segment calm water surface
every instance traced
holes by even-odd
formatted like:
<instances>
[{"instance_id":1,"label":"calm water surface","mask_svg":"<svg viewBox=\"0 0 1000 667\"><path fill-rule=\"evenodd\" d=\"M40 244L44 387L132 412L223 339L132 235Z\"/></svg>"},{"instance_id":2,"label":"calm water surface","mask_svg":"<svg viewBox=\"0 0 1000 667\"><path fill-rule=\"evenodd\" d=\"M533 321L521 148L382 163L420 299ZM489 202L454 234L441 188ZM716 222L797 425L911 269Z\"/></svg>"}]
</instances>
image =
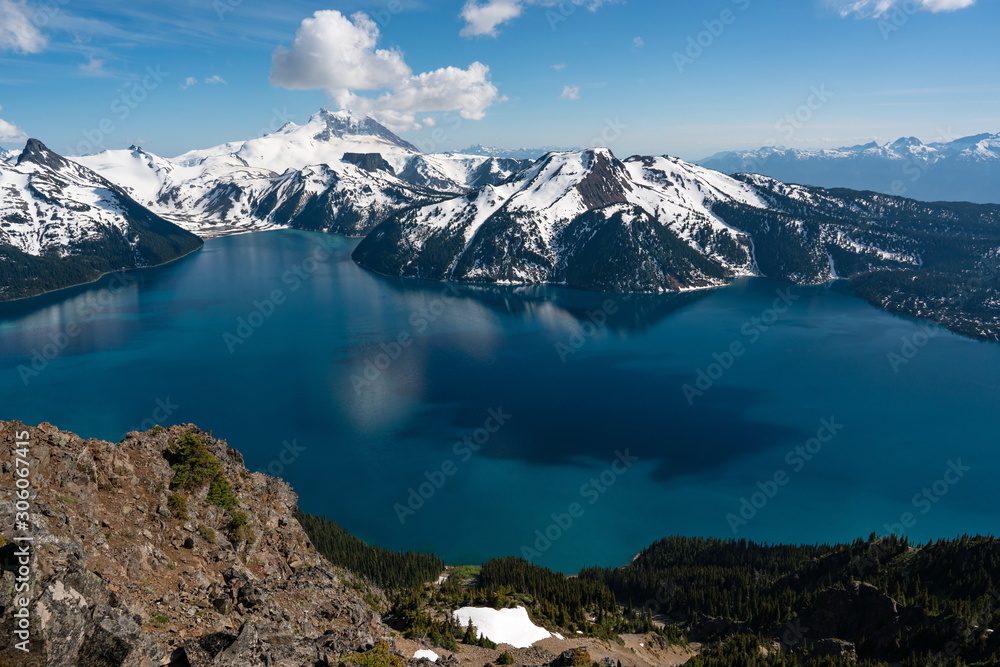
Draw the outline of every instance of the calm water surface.
<instances>
[{"instance_id":1,"label":"calm water surface","mask_svg":"<svg viewBox=\"0 0 1000 667\"><path fill-rule=\"evenodd\" d=\"M969 533L998 533L1000 519L994 505L1000 396L1000 345L975 342L876 309L853 297L844 285L802 288L761 280L745 280L730 288L683 295L621 297L553 288L473 288L381 278L359 269L348 257L356 242L304 232L281 231L209 241L203 250L172 265L0 307L0 418L52 423L89 437L119 440L127 430L164 423L194 422L242 450L251 469L280 473L299 491L301 508L333 519L366 540L396 549L434 550L451 563L473 563L504 555L530 555L540 564L568 571L590 564L619 565L656 538L677 534L801 542L845 540L887 530L909 512L915 522L905 533L918 540Z\"/></svg>"}]
</instances>

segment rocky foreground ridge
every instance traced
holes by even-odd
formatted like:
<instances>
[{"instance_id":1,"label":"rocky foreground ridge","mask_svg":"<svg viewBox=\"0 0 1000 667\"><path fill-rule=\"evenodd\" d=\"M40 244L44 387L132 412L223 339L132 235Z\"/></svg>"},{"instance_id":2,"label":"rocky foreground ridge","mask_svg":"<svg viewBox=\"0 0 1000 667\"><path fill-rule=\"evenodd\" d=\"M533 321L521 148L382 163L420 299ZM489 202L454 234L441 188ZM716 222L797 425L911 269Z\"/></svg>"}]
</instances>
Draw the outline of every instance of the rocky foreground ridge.
<instances>
[{"instance_id":1,"label":"rocky foreground ridge","mask_svg":"<svg viewBox=\"0 0 1000 667\"><path fill-rule=\"evenodd\" d=\"M390 640L390 630L358 591L364 587L348 573L331 567L316 550L293 515L298 498L283 480L247 471L240 453L192 425L132 434L118 444L83 438L45 423L33 429L16 422L1 422L3 488L0 516L14 517L15 443L27 433L32 489L30 497L34 551L30 564L31 637L28 654L12 646L16 581L18 564L9 520L5 521L0 559L4 570L0 579L0 665L192 665L286 666L339 664L342 658ZM170 488L175 472L164 454L169 444L191 432L218 461L237 501L228 511L212 502L222 502L215 480L190 493Z\"/></svg>"}]
</instances>

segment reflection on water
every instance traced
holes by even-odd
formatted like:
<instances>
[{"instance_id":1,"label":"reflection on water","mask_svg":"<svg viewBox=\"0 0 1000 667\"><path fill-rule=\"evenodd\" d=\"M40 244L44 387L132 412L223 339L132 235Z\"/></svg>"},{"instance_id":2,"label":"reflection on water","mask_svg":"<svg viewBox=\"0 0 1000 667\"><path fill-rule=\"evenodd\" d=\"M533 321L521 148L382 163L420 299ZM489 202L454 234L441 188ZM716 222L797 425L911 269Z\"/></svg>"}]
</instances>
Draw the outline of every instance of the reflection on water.
<instances>
[{"instance_id":1,"label":"reflection on water","mask_svg":"<svg viewBox=\"0 0 1000 667\"><path fill-rule=\"evenodd\" d=\"M764 280L739 280L730 288L673 295L608 295L554 287L457 286L380 277L359 269L349 257L356 242L291 230L213 240L202 250L174 264L34 299L0 306L0 418L50 422L86 436L115 440L154 414L159 401L172 406L172 423L198 423L242 450L251 469L264 469L292 439L305 453L283 471L307 510L334 518L365 539L394 549L434 549L452 564L517 553L523 541L579 495L580 487L625 449L640 460L540 562L572 572L584 564L618 565L651 541L670 534L733 536L724 516L785 464L786 453L815 434L820 419L833 417L846 428L737 536L773 541L820 541L864 536L908 510L913 493L935 479L949 457L975 462L976 469L918 524L914 538L998 530L998 518L986 510L997 471L992 450L1000 407L1000 347L941 334L897 374L885 357L923 325L879 311L853 297L844 285L793 288ZM455 444L482 427L490 409L512 416L404 526L392 507L455 454ZM681 391L736 342L746 347L693 403ZM787 310L772 321L768 312L789 288L795 297ZM225 342L249 318L256 322L237 343Z\"/></svg>"}]
</instances>

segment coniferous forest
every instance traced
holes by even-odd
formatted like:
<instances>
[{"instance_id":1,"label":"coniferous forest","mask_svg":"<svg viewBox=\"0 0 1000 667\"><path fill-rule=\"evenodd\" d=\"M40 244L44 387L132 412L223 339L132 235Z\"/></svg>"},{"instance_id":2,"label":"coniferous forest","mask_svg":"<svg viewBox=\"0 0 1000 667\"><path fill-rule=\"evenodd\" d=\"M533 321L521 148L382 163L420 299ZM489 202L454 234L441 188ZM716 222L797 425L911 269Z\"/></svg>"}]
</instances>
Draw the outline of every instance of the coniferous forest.
<instances>
[{"instance_id":1,"label":"coniferous forest","mask_svg":"<svg viewBox=\"0 0 1000 667\"><path fill-rule=\"evenodd\" d=\"M442 560L426 554L398 553L365 544L330 521L300 513L300 522L325 557L383 589L390 604L386 618L407 637L427 640L447 650L460 650L461 644L488 646L492 643L452 621L451 612L464 606L526 607L535 623L556 632L576 633L615 642L621 634L652 634L665 644L701 643L703 650L687 664L697 667L862 665L866 667L945 665L952 667L1000 665L1000 639L992 630L1000 625L1000 541L990 537L965 537L916 545L901 537L871 537L840 545L764 545L746 541L673 537L654 543L623 568L586 568L573 578L513 557L492 560L479 566L449 568L443 584L436 583L445 568Z\"/></svg>"}]
</instances>

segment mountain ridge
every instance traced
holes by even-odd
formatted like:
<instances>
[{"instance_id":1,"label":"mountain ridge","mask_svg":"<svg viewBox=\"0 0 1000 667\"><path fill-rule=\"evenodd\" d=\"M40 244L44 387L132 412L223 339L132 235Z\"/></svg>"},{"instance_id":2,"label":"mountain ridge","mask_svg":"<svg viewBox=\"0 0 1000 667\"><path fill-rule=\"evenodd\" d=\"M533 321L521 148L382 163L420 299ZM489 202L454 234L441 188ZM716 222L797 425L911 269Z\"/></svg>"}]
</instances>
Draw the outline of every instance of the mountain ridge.
<instances>
[{"instance_id":1,"label":"mountain ridge","mask_svg":"<svg viewBox=\"0 0 1000 667\"><path fill-rule=\"evenodd\" d=\"M860 145L828 149L796 149L770 145L756 150L724 151L698 161L698 164L729 174L742 173L760 173L783 181L831 188L840 187L861 190L869 190L927 201L967 201L975 203L1000 203L1000 133L982 133L976 135L926 144L914 137L904 137L882 144L874 141Z\"/></svg>"},{"instance_id":2,"label":"mountain ridge","mask_svg":"<svg viewBox=\"0 0 1000 667\"><path fill-rule=\"evenodd\" d=\"M356 118L344 112L333 112L323 109L302 126L289 122L275 132L259 138L190 151L174 158L163 158L136 147L71 158L125 187L141 203L174 223L207 238L234 233L261 231L287 226L360 237L394 211L451 194L463 193L486 182L501 182L523 166L521 162L503 158L449 154L426 155L371 118Z\"/></svg>"},{"instance_id":3,"label":"mountain ridge","mask_svg":"<svg viewBox=\"0 0 1000 667\"><path fill-rule=\"evenodd\" d=\"M0 265L0 300L17 299L95 280L102 275L119 270L154 266L177 259L201 247L202 242L199 238L149 211L134 201L124 190L83 166L59 156L36 139L29 139L15 164L0 161Z\"/></svg>"}]
</instances>

